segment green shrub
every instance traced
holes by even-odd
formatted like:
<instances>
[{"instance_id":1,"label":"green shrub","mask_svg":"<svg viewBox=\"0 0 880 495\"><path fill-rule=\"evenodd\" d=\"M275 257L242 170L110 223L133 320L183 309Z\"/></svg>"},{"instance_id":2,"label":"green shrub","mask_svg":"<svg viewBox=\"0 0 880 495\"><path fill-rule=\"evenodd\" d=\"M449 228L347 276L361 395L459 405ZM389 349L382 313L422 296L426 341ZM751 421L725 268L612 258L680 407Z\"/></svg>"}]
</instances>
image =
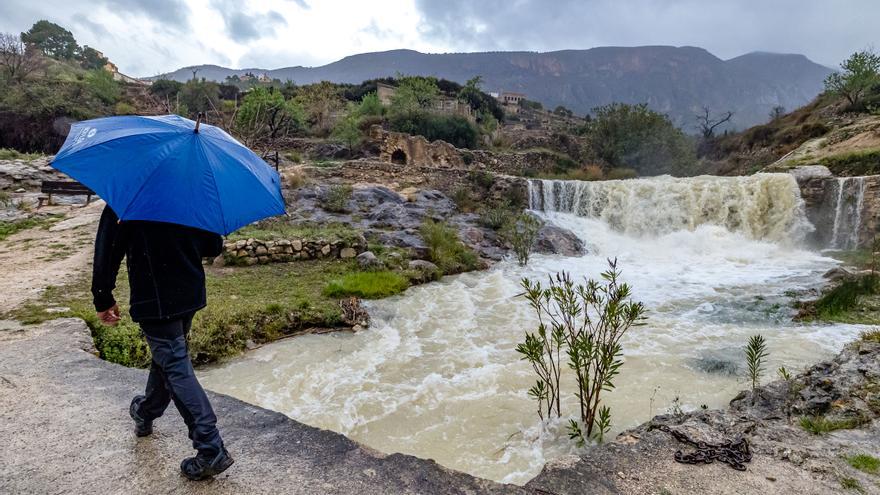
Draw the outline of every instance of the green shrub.
<instances>
[{"instance_id":1,"label":"green shrub","mask_svg":"<svg viewBox=\"0 0 880 495\"><path fill-rule=\"evenodd\" d=\"M399 273L387 270L381 271L368 271L348 273L337 279L331 281L324 289L324 294L329 297L336 297L355 296L367 299L375 299L387 297L404 291L409 285L409 279Z\"/></svg>"},{"instance_id":2,"label":"green shrub","mask_svg":"<svg viewBox=\"0 0 880 495\"><path fill-rule=\"evenodd\" d=\"M860 335L860 339L863 341L880 343L880 330L875 329L870 331L863 331Z\"/></svg>"},{"instance_id":3,"label":"green shrub","mask_svg":"<svg viewBox=\"0 0 880 495\"><path fill-rule=\"evenodd\" d=\"M114 108L114 113L117 115L132 115L136 113L135 107L128 103L124 102L117 102Z\"/></svg>"},{"instance_id":4,"label":"green shrub","mask_svg":"<svg viewBox=\"0 0 880 495\"><path fill-rule=\"evenodd\" d=\"M511 245L517 260L520 266L526 266L529 260L532 248L542 225L541 221L531 214L526 213L522 213L517 216L509 220L502 230L502 238Z\"/></svg>"},{"instance_id":5,"label":"green shrub","mask_svg":"<svg viewBox=\"0 0 880 495\"><path fill-rule=\"evenodd\" d=\"M501 229L510 222L511 222L515 214L514 210L507 202L499 205L487 207L481 210L478 222L480 225L497 231Z\"/></svg>"},{"instance_id":6,"label":"green shrub","mask_svg":"<svg viewBox=\"0 0 880 495\"><path fill-rule=\"evenodd\" d=\"M451 200L456 204L457 208L463 212L473 212L477 210L479 206L479 202L475 199L474 191L468 187L462 186L455 189L450 196Z\"/></svg>"},{"instance_id":7,"label":"green shrub","mask_svg":"<svg viewBox=\"0 0 880 495\"><path fill-rule=\"evenodd\" d=\"M80 311L77 315L85 321L91 330L95 346L101 358L107 361L129 367L142 368L149 366L151 359L150 351L146 341L136 323L127 318L122 319L116 326L107 326L100 323L93 311Z\"/></svg>"},{"instance_id":8,"label":"green shrub","mask_svg":"<svg viewBox=\"0 0 880 495\"><path fill-rule=\"evenodd\" d=\"M298 151L294 150L290 151L284 153L284 158L294 163L302 163L302 154Z\"/></svg>"},{"instance_id":9,"label":"green shrub","mask_svg":"<svg viewBox=\"0 0 880 495\"><path fill-rule=\"evenodd\" d=\"M864 491L860 484L856 479L849 477L844 477L840 479L841 487L845 489L854 490L861 493Z\"/></svg>"},{"instance_id":10,"label":"green shrub","mask_svg":"<svg viewBox=\"0 0 880 495\"><path fill-rule=\"evenodd\" d=\"M349 185L332 185L329 188L323 200L322 205L327 211L339 213L347 212L348 203L351 198L352 192L352 187Z\"/></svg>"},{"instance_id":11,"label":"green shrub","mask_svg":"<svg viewBox=\"0 0 880 495\"><path fill-rule=\"evenodd\" d=\"M468 180L476 186L487 190L493 186L494 182L494 176L492 173L484 171L470 171L467 176Z\"/></svg>"},{"instance_id":12,"label":"green shrub","mask_svg":"<svg viewBox=\"0 0 880 495\"><path fill-rule=\"evenodd\" d=\"M867 454L857 454L848 456L845 459L849 465L856 469L867 473L876 475L880 474L880 459Z\"/></svg>"},{"instance_id":13,"label":"green shrub","mask_svg":"<svg viewBox=\"0 0 880 495\"><path fill-rule=\"evenodd\" d=\"M112 74L103 69L89 71L85 79L87 85L93 94L106 104L114 104L119 99L121 92L119 83L114 80Z\"/></svg>"},{"instance_id":14,"label":"green shrub","mask_svg":"<svg viewBox=\"0 0 880 495\"><path fill-rule=\"evenodd\" d=\"M436 222L427 218L420 228L420 233L429 251L430 260L434 263L446 274L458 273L478 269L479 262L475 253L461 242L455 229L443 222Z\"/></svg>"},{"instance_id":15,"label":"green shrub","mask_svg":"<svg viewBox=\"0 0 880 495\"><path fill-rule=\"evenodd\" d=\"M861 296L873 294L877 293L879 279L878 275L870 274L845 280L839 285L835 287L816 301L815 306L816 312L820 318L825 319L836 317L856 307Z\"/></svg>"},{"instance_id":16,"label":"green shrub","mask_svg":"<svg viewBox=\"0 0 880 495\"><path fill-rule=\"evenodd\" d=\"M392 115L389 121L391 129L398 132L403 132L413 135L421 135L430 141L443 140L459 148L476 148L478 139L478 131L466 118L454 115L437 114L430 111L411 111Z\"/></svg>"}]
</instances>

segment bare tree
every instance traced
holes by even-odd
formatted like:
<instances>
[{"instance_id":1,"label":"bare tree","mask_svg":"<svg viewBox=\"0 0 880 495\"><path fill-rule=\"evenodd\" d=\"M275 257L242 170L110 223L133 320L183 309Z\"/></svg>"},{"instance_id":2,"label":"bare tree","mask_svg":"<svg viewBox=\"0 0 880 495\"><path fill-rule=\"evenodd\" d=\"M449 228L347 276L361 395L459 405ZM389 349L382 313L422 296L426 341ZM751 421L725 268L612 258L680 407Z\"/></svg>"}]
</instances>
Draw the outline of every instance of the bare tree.
<instances>
[{"instance_id":1,"label":"bare tree","mask_svg":"<svg viewBox=\"0 0 880 495\"><path fill-rule=\"evenodd\" d=\"M773 122L777 120L786 114L786 110L784 106L778 105L780 106L774 106L770 113L769 112L770 121Z\"/></svg>"},{"instance_id":2,"label":"bare tree","mask_svg":"<svg viewBox=\"0 0 880 495\"><path fill-rule=\"evenodd\" d=\"M0 75L8 81L21 82L30 74L40 68L40 60L37 49L28 45L21 40L19 36L9 33L0 33Z\"/></svg>"},{"instance_id":3,"label":"bare tree","mask_svg":"<svg viewBox=\"0 0 880 495\"><path fill-rule=\"evenodd\" d=\"M734 114L731 110L726 112L721 116L712 117L709 107L704 106L701 114L696 115L698 126L704 139L709 139L714 137L715 129L719 126L731 120L731 119Z\"/></svg>"}]
</instances>

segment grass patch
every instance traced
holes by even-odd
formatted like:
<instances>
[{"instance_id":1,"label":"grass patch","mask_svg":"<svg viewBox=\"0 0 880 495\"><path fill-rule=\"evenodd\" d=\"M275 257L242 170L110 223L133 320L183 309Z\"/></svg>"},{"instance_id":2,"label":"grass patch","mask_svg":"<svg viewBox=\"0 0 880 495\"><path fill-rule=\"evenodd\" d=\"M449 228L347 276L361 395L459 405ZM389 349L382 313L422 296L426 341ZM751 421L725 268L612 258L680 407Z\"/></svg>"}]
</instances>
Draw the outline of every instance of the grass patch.
<instances>
[{"instance_id":1,"label":"grass patch","mask_svg":"<svg viewBox=\"0 0 880 495\"><path fill-rule=\"evenodd\" d=\"M829 168L834 175L841 176L850 176L873 175L880 173L880 149L871 149L839 154L821 158L818 163Z\"/></svg>"},{"instance_id":2,"label":"grass patch","mask_svg":"<svg viewBox=\"0 0 880 495\"><path fill-rule=\"evenodd\" d=\"M24 219L12 221L0 221L0 241L4 240L10 236L22 231L37 227L48 228L62 218L64 215L53 215L47 216L32 217Z\"/></svg>"},{"instance_id":3,"label":"grass patch","mask_svg":"<svg viewBox=\"0 0 880 495\"><path fill-rule=\"evenodd\" d=\"M22 153L17 150L8 148L0 148L0 160L17 160L17 159L30 161L44 156L38 153Z\"/></svg>"},{"instance_id":4,"label":"grass patch","mask_svg":"<svg viewBox=\"0 0 880 495\"><path fill-rule=\"evenodd\" d=\"M195 364L205 364L238 354L245 350L248 340L258 343L267 342L308 327L334 327L342 324L342 315L338 300L322 293L327 281L340 278L356 269L355 262L338 260L313 260L287 264L256 265L244 268L207 269L208 307L196 314L189 340L190 352ZM84 275L79 281L66 286L48 288L38 299L2 316L30 324L36 324L60 317L81 317L89 326L101 358L127 366L142 367L149 363L149 354L137 325L126 316L116 327L103 327L94 315L89 288L89 279ZM117 281L116 295L119 306L125 310L128 306L128 283L124 268ZM46 308L60 306L70 308L62 312L47 312Z\"/></svg>"},{"instance_id":5,"label":"grass patch","mask_svg":"<svg viewBox=\"0 0 880 495\"><path fill-rule=\"evenodd\" d=\"M818 435L841 429L852 429L859 426L863 423L857 419L853 418L833 420L822 416L803 416L799 422L800 426L806 431L814 435Z\"/></svg>"},{"instance_id":6,"label":"grass patch","mask_svg":"<svg viewBox=\"0 0 880 495\"><path fill-rule=\"evenodd\" d=\"M835 287L816 301L815 306L817 315L822 319L832 319L842 315L856 307L861 296L872 295L877 293L879 277L874 274L868 274L856 278L844 280L841 284Z\"/></svg>"},{"instance_id":7,"label":"grass patch","mask_svg":"<svg viewBox=\"0 0 880 495\"><path fill-rule=\"evenodd\" d=\"M466 271L470 271L479 268L479 261L476 254L468 247L461 242L455 229L444 222L438 222L428 219L421 226L420 233L429 251L429 259L435 264L446 274L460 273Z\"/></svg>"},{"instance_id":8,"label":"grass patch","mask_svg":"<svg viewBox=\"0 0 880 495\"><path fill-rule=\"evenodd\" d=\"M861 341L880 343L880 329L873 329L875 330L865 331L861 332L860 337Z\"/></svg>"},{"instance_id":9,"label":"grass patch","mask_svg":"<svg viewBox=\"0 0 880 495\"><path fill-rule=\"evenodd\" d=\"M328 211L338 213L344 213L348 211L348 204L352 196L353 188L349 185L331 185L328 189L322 201L323 208Z\"/></svg>"},{"instance_id":10,"label":"grass patch","mask_svg":"<svg viewBox=\"0 0 880 495\"><path fill-rule=\"evenodd\" d=\"M880 475L880 459L867 454L858 454L847 456L845 459L850 466L860 471L875 475Z\"/></svg>"},{"instance_id":11,"label":"grass patch","mask_svg":"<svg viewBox=\"0 0 880 495\"><path fill-rule=\"evenodd\" d=\"M841 486L845 489L849 489L857 491L861 493L864 491L860 484L856 479L848 477L844 477L840 479Z\"/></svg>"},{"instance_id":12,"label":"grass patch","mask_svg":"<svg viewBox=\"0 0 880 495\"><path fill-rule=\"evenodd\" d=\"M352 242L358 240L361 235L359 231L343 224L332 223L316 225L303 224L295 225L279 220L270 220L247 226L228 236L228 240L245 240L251 238L263 240L294 239L324 240L329 242L338 241Z\"/></svg>"},{"instance_id":13,"label":"grass patch","mask_svg":"<svg viewBox=\"0 0 880 495\"><path fill-rule=\"evenodd\" d=\"M337 298L348 296L355 296L367 299L373 299L382 298L397 294L409 287L409 279L397 272L385 270L384 271L360 272L347 273L341 277L330 282L323 291L325 296Z\"/></svg>"}]
</instances>

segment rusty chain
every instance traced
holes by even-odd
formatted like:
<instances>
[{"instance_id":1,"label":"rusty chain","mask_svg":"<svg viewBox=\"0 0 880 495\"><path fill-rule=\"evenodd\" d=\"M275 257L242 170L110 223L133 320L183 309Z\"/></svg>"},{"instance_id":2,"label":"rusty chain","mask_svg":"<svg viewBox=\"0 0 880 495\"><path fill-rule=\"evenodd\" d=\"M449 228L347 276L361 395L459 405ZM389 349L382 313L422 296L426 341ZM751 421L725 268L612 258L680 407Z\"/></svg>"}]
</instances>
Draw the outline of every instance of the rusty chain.
<instances>
[{"instance_id":1,"label":"rusty chain","mask_svg":"<svg viewBox=\"0 0 880 495\"><path fill-rule=\"evenodd\" d=\"M687 454L678 449L674 455L675 462L686 464L710 464L716 460L729 465L734 469L741 471L747 470L745 464L751 461L752 457L748 442L744 437L736 440L715 444L691 439L688 435L680 431L671 429L668 425L659 425L650 427L670 434L680 442L693 446L697 451Z\"/></svg>"}]
</instances>

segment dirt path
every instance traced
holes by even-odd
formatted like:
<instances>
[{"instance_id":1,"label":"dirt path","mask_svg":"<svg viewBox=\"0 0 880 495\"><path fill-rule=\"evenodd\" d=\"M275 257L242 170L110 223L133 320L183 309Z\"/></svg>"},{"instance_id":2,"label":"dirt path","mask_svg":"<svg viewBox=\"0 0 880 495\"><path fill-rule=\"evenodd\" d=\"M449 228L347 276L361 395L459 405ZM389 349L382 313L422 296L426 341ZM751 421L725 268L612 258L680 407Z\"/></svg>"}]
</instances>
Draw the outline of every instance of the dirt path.
<instances>
[{"instance_id":1,"label":"dirt path","mask_svg":"<svg viewBox=\"0 0 880 495\"><path fill-rule=\"evenodd\" d=\"M227 447L237 462L225 473L213 481L189 482L179 475L179 461L193 453L181 419L172 406L156 423L151 437L136 438L127 411L132 396L143 389L147 372L111 364L95 357L86 325L76 319L60 319L37 327L26 338L0 345L0 493L7 494L263 494L508 494L527 493L518 487L502 485L443 468L435 462L400 454L385 455L363 446L339 434L305 425L274 412L268 411L219 394L209 393Z\"/></svg>"},{"instance_id":2,"label":"dirt path","mask_svg":"<svg viewBox=\"0 0 880 495\"><path fill-rule=\"evenodd\" d=\"M86 273L90 265L96 227L104 205L103 201L97 201L85 207L75 206L61 206L44 208L46 212L64 214L65 218L48 228L36 227L19 232L0 242L0 295L0 314L12 310L29 300L37 298L47 287L67 284Z\"/></svg>"}]
</instances>

